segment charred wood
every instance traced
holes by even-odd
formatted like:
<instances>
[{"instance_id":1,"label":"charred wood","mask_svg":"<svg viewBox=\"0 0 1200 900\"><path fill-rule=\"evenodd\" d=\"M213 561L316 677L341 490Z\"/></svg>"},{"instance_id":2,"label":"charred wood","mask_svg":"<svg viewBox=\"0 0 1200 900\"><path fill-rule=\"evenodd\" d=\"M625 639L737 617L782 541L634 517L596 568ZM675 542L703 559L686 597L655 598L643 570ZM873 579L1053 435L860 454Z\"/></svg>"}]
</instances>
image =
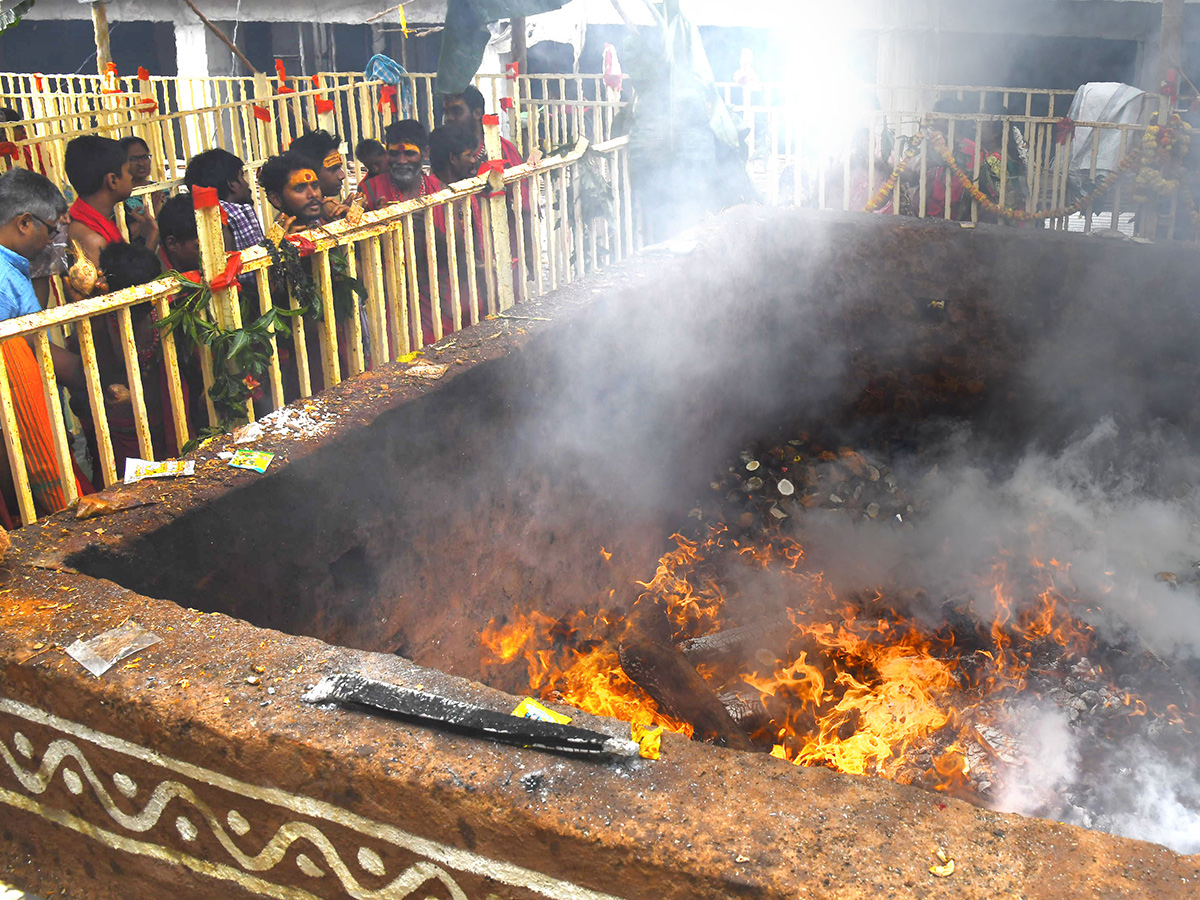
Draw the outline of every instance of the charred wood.
<instances>
[{"instance_id":1,"label":"charred wood","mask_svg":"<svg viewBox=\"0 0 1200 900\"><path fill-rule=\"evenodd\" d=\"M738 726L709 685L676 647L649 639L637 631L631 631L619 644L619 659L625 673L667 713L690 723L700 739L734 749L749 751L755 749L749 738Z\"/></svg>"}]
</instances>

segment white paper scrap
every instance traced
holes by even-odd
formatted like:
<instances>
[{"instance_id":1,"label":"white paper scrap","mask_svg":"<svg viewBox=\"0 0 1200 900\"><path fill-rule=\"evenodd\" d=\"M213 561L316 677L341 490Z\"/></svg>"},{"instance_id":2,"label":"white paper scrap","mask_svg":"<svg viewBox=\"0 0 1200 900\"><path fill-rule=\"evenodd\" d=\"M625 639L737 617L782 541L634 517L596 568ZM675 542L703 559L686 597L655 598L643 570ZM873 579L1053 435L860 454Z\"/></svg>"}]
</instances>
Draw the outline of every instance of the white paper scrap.
<instances>
[{"instance_id":1,"label":"white paper scrap","mask_svg":"<svg viewBox=\"0 0 1200 900\"><path fill-rule=\"evenodd\" d=\"M151 461L135 458L126 458L124 477L124 484L132 484L145 479L185 475L189 476L194 474L195 468L195 460L177 460Z\"/></svg>"}]
</instances>

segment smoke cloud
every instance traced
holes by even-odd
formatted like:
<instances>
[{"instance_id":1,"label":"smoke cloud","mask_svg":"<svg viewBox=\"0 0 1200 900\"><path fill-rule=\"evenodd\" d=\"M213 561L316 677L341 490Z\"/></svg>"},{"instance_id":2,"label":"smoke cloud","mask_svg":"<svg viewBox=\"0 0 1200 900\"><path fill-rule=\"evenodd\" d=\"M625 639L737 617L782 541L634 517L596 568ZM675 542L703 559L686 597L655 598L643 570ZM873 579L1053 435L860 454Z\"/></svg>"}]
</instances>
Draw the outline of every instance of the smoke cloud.
<instances>
[{"instance_id":1,"label":"smoke cloud","mask_svg":"<svg viewBox=\"0 0 1200 900\"><path fill-rule=\"evenodd\" d=\"M922 598L907 612L933 629L945 621L944 604L966 601L984 623L995 609L994 586L1001 582L1014 609L1037 600L1030 587L1045 583L1046 566L1052 564L1054 589L1070 601L1069 612L1096 628L1096 652L1089 662L1109 672L1123 660L1146 659L1166 679L1141 681L1136 671L1121 682L1160 714L1183 695L1192 698L1200 646L1200 581L1196 566L1200 518L1199 461L1179 437L1163 427L1131 433L1107 418L1056 454L1031 449L1012 462L986 466L987 448L964 425L939 447L896 461L895 470L914 498L914 514L905 522L854 521L834 511L805 515L797 527L811 566L821 570L840 596L878 588L890 596ZM1045 682L1005 704L1005 721L996 724L1018 745L1018 764L1006 768L990 805L1004 811L1041 816L1166 845L1183 854L1200 851L1200 770L1192 726L1152 717L1143 728L1112 735L1080 698L1084 688L1067 672L1060 687L1047 691Z\"/></svg>"}]
</instances>

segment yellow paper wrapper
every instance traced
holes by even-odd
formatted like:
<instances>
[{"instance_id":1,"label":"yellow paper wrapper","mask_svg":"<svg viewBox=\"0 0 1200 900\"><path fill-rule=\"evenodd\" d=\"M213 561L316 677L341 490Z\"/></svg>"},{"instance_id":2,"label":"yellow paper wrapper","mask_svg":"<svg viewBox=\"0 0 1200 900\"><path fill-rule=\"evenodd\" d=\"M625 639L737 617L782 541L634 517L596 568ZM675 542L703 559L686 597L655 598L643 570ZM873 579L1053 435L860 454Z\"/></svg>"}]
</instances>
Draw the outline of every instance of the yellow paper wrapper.
<instances>
[{"instance_id":1,"label":"yellow paper wrapper","mask_svg":"<svg viewBox=\"0 0 1200 900\"><path fill-rule=\"evenodd\" d=\"M631 724L631 739L639 745L639 757L656 760L660 758L660 750L661 738L664 729L660 726L656 727L635 723Z\"/></svg>"},{"instance_id":2,"label":"yellow paper wrapper","mask_svg":"<svg viewBox=\"0 0 1200 900\"><path fill-rule=\"evenodd\" d=\"M561 724L568 724L572 721L571 717L562 714L548 708L532 698L526 696L514 710L512 714L514 716Z\"/></svg>"}]
</instances>

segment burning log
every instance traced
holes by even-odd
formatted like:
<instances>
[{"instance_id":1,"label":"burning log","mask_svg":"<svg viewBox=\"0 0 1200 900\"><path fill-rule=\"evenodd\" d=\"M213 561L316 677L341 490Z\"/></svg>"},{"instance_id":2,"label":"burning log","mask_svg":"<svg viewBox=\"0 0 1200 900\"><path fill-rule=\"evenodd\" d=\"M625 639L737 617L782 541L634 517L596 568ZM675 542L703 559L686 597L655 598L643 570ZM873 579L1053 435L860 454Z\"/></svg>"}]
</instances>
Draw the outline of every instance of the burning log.
<instances>
[{"instance_id":1,"label":"burning log","mask_svg":"<svg viewBox=\"0 0 1200 900\"><path fill-rule=\"evenodd\" d=\"M758 620L745 625L723 630L681 642L676 646L687 660L694 665L719 663L732 658L742 661L750 659L760 647L779 654L787 645L795 630L789 618L781 616Z\"/></svg>"},{"instance_id":2,"label":"burning log","mask_svg":"<svg viewBox=\"0 0 1200 900\"><path fill-rule=\"evenodd\" d=\"M619 646L620 663L626 674L669 714L691 723L700 739L734 749L750 751L754 748L749 738L737 725L711 688L676 647L650 639L638 630L632 629Z\"/></svg>"}]
</instances>

